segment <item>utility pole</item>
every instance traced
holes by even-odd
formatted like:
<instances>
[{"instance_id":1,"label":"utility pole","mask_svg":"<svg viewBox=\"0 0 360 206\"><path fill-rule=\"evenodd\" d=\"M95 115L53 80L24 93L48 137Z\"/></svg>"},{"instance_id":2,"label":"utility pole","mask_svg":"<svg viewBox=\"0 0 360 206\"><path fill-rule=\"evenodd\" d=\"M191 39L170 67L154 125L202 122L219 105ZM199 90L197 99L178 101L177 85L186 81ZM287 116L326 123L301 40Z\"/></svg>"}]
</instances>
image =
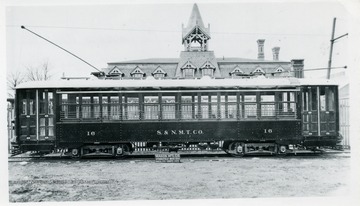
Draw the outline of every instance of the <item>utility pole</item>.
<instances>
[{"instance_id":1,"label":"utility pole","mask_svg":"<svg viewBox=\"0 0 360 206\"><path fill-rule=\"evenodd\" d=\"M333 20L333 25L331 38L330 42L331 42L330 48L330 52L328 64L327 79L330 79L331 69L332 58L333 46L334 42L339 39L343 37L348 35L348 33L347 33L336 38L334 38L335 33L336 19L335 17Z\"/></svg>"}]
</instances>

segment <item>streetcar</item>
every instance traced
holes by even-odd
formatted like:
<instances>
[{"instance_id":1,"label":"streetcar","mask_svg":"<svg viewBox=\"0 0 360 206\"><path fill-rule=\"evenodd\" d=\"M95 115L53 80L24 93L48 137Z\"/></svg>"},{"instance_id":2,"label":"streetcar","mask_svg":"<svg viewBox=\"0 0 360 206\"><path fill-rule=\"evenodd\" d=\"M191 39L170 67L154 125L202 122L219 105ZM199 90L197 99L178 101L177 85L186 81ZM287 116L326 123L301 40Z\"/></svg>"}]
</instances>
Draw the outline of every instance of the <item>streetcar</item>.
<instances>
[{"instance_id":1,"label":"streetcar","mask_svg":"<svg viewBox=\"0 0 360 206\"><path fill-rule=\"evenodd\" d=\"M177 151L194 145L202 149L208 148L221 150L233 156L241 156L254 153L279 154L286 154L295 146L310 148L329 146L333 147L340 143L342 138L339 132L339 116L338 85L328 80L320 80L289 78L274 79L261 77L249 79L212 79L208 78L198 79L98 80L66 80L27 82L16 87L15 110L15 121L16 141L12 143L16 149L22 152L33 151L48 153L61 150L74 157L97 155L117 157L123 157L132 153L141 141L143 147L153 150L162 150Z\"/></svg>"}]
</instances>

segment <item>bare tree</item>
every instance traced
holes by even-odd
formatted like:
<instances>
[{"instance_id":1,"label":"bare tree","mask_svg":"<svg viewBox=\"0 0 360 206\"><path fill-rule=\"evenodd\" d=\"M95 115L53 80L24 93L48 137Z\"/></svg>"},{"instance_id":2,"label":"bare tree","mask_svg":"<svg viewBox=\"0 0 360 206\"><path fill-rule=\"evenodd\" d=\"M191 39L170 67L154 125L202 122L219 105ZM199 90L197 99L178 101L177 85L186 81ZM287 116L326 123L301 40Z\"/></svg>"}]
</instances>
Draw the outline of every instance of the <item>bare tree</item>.
<instances>
[{"instance_id":1,"label":"bare tree","mask_svg":"<svg viewBox=\"0 0 360 206\"><path fill-rule=\"evenodd\" d=\"M24 73L17 71L8 73L7 77L8 95L8 96L13 97L13 92L15 89L18 84L29 81L44 81L49 80L52 76L52 74L50 74L50 70L48 62L48 60L41 65L37 67L32 67L30 66L26 67L26 72Z\"/></svg>"},{"instance_id":2,"label":"bare tree","mask_svg":"<svg viewBox=\"0 0 360 206\"><path fill-rule=\"evenodd\" d=\"M52 74L50 74L50 71L48 62L47 61L40 66L35 68L33 67L27 67L27 80L30 81L44 81L49 80L52 76Z\"/></svg>"},{"instance_id":3,"label":"bare tree","mask_svg":"<svg viewBox=\"0 0 360 206\"><path fill-rule=\"evenodd\" d=\"M7 78L7 85L9 89L14 90L16 86L20 84L21 83L26 81L25 77L21 72L17 71L16 72L12 72L8 73Z\"/></svg>"},{"instance_id":4,"label":"bare tree","mask_svg":"<svg viewBox=\"0 0 360 206\"><path fill-rule=\"evenodd\" d=\"M26 81L25 75L18 71L14 72L11 72L7 74L7 82L8 90L11 90L9 91L8 92L8 96L13 97L13 92L15 89L17 85L21 84L21 83Z\"/></svg>"}]
</instances>

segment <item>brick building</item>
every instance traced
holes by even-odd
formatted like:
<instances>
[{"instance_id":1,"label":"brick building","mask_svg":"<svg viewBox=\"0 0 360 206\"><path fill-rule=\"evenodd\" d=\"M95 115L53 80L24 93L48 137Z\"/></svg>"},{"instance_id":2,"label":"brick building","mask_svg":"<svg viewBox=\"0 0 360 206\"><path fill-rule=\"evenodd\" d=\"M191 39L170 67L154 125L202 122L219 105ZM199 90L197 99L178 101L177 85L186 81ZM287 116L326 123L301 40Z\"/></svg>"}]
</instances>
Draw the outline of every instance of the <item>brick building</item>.
<instances>
[{"instance_id":1,"label":"brick building","mask_svg":"<svg viewBox=\"0 0 360 206\"><path fill-rule=\"evenodd\" d=\"M268 77L294 77L303 78L304 59L294 59L290 61L285 61L279 60L280 47L276 47L272 48L273 58L270 60L265 59L264 53L265 47L265 40L261 39L257 40L258 46L258 55L256 59L236 58L216 58L214 51L209 50L209 41L211 40L210 25L205 28L198 6L194 4L189 20L186 27L182 26L182 42L184 49L180 54L180 58L156 58L117 62L110 62L107 67L102 70L104 71L91 73L101 79L144 79L151 77L158 79L176 79L201 78L208 75L211 78L250 78L262 75Z\"/></svg>"}]
</instances>

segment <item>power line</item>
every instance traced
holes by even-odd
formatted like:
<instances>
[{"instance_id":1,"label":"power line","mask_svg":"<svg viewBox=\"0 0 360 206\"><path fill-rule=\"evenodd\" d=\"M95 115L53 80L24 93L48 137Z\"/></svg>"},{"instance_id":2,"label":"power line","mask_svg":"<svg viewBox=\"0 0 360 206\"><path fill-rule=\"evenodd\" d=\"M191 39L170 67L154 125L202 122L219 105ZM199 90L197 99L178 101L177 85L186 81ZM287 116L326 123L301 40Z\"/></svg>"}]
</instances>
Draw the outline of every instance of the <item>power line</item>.
<instances>
[{"instance_id":1,"label":"power line","mask_svg":"<svg viewBox=\"0 0 360 206\"><path fill-rule=\"evenodd\" d=\"M288 73L303 72L309 72L313 71L326 70L329 68L327 67L325 68L317 68L305 69L297 71L293 71L277 72L265 72L262 74L269 74L284 73ZM340 67L331 67L331 69L347 69L347 66L342 66Z\"/></svg>"},{"instance_id":2,"label":"power line","mask_svg":"<svg viewBox=\"0 0 360 206\"><path fill-rule=\"evenodd\" d=\"M306 69L302 71L313 71L322 70L326 70L329 68L327 67L325 68L318 68ZM331 67L331 69L347 69L347 66L343 66L341 67Z\"/></svg>"},{"instance_id":3,"label":"power line","mask_svg":"<svg viewBox=\"0 0 360 206\"><path fill-rule=\"evenodd\" d=\"M98 27L79 27L59 26L39 26L34 25L30 26L26 26L29 27L38 28L59 29L64 29L85 30L99 30L120 31L126 31L147 32L153 32L174 33L178 33L183 31L177 30L162 30L142 29L138 29L118 28L108 28L102 27L104 28ZM216 32L211 32L212 34L216 34L237 35L262 35L291 36L328 36L325 34L321 34L301 33L267 33L247 32L218 32L214 31ZM6 27L18 27L21 25L6 25Z\"/></svg>"}]
</instances>

